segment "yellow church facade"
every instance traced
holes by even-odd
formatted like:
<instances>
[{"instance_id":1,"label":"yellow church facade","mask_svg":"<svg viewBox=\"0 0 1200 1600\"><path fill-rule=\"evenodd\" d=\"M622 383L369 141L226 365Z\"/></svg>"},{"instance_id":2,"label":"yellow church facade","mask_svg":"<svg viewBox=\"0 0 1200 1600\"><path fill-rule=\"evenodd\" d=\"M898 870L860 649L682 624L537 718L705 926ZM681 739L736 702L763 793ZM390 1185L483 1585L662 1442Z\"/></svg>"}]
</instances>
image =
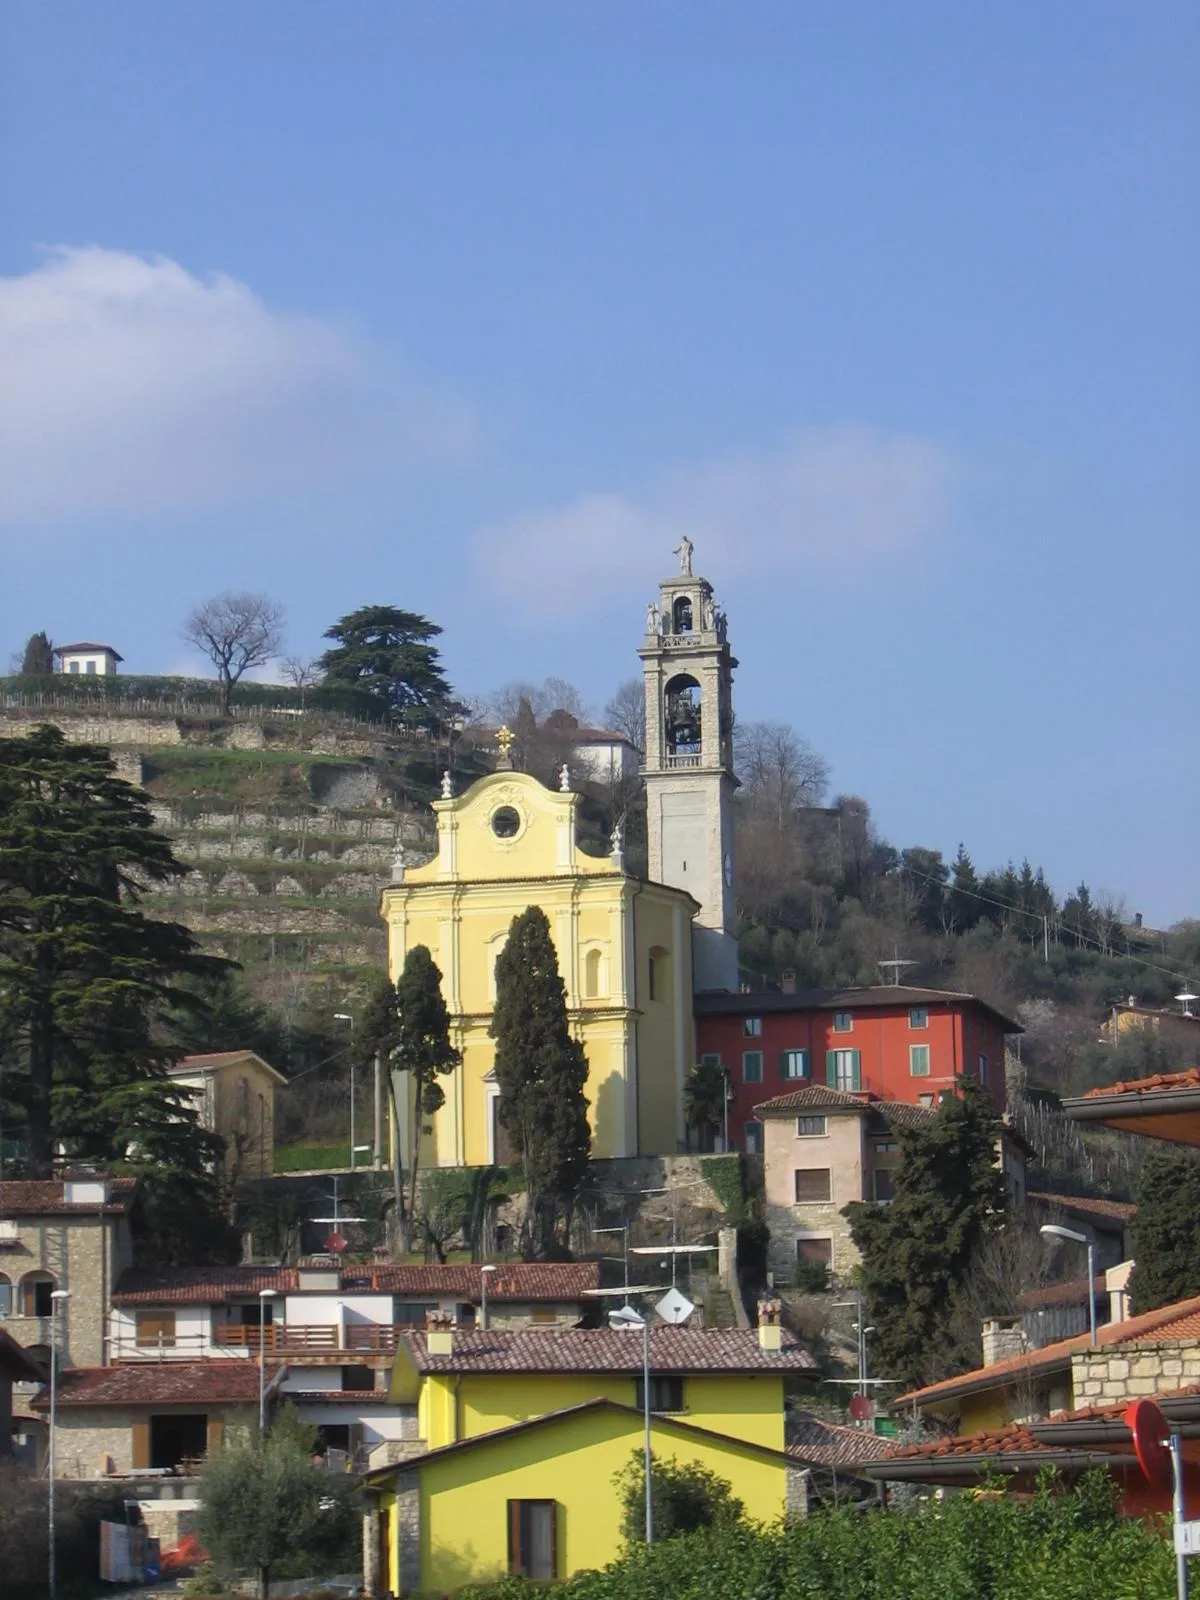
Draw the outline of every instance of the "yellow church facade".
<instances>
[{"instance_id":1,"label":"yellow church facade","mask_svg":"<svg viewBox=\"0 0 1200 1600\"><path fill-rule=\"evenodd\" d=\"M422 1144L422 1162L444 1166L503 1164L507 1154L497 1112L499 1094L489 1027L495 1002L495 967L514 917L537 904L550 923L566 993L570 1024L587 1055L592 1151L596 1158L675 1153L684 1139L682 1096L685 1077L694 1060L693 1023L692 922L700 906L685 890L638 879L625 871L619 839L608 858L581 852L576 841L577 794L550 790L530 775L502 769L475 783L465 794L436 801L437 854L418 868L398 867L382 898L392 980L398 978L409 948L425 944L441 970L454 1043L462 1054L462 1066L442 1081L447 1097Z\"/></svg>"}]
</instances>

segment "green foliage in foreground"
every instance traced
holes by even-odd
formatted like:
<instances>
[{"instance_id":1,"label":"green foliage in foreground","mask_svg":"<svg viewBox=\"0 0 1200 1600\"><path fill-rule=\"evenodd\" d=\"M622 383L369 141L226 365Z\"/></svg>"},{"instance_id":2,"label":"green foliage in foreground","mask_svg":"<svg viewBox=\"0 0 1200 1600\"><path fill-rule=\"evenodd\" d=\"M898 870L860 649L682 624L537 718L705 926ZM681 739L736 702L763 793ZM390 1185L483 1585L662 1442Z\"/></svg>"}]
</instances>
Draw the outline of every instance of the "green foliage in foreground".
<instances>
[{"instance_id":1,"label":"green foliage in foreground","mask_svg":"<svg viewBox=\"0 0 1200 1600\"><path fill-rule=\"evenodd\" d=\"M744 1516L744 1503L733 1496L730 1484L698 1463L679 1463L655 1456L652 1460L652 1511L654 1538L659 1541L713 1526L718 1523L735 1523ZM617 1479L622 1492L624 1538L631 1545L645 1542L645 1476L643 1451L634 1450L630 1466Z\"/></svg>"},{"instance_id":2,"label":"green foliage in foreground","mask_svg":"<svg viewBox=\"0 0 1200 1600\"><path fill-rule=\"evenodd\" d=\"M956 1497L887 1513L846 1510L823 1512L779 1530L725 1523L632 1552L603 1571L583 1574L552 1591L575 1600L772 1600L1101 1600L1175 1600L1174 1557L1162 1530L1115 1518L1111 1481L1096 1473L1070 1493L1056 1492L1049 1480L1032 1502L1016 1503L1001 1492L994 1498ZM535 1586L517 1578L472 1591L473 1600L531 1600Z\"/></svg>"}]
</instances>

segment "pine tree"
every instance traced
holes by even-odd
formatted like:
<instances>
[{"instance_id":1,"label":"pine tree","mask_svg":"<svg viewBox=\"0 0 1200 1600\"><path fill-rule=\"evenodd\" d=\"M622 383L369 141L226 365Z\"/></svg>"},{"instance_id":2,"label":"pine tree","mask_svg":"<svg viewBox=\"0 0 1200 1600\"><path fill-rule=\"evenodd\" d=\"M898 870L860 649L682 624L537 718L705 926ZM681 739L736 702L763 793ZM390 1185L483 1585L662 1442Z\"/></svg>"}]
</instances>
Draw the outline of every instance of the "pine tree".
<instances>
[{"instance_id":1,"label":"pine tree","mask_svg":"<svg viewBox=\"0 0 1200 1600\"><path fill-rule=\"evenodd\" d=\"M50 640L45 632L41 631L32 635L25 644L21 667L21 675L32 677L51 677L54 671L53 648Z\"/></svg>"},{"instance_id":2,"label":"pine tree","mask_svg":"<svg viewBox=\"0 0 1200 1600\"><path fill-rule=\"evenodd\" d=\"M149 1213L169 1214L157 1203L168 1181L184 1181L188 1200L178 1225L184 1229L218 1199L212 1171L221 1143L202 1129L192 1098L172 1084L167 1069L173 1053L157 1032L159 1015L184 1000L182 981L222 970L226 964L201 954L186 927L148 918L139 905L146 890L172 881L184 871L138 793L118 776L106 749L67 743L58 729L42 725L24 739L0 740L0 1050L7 1064L2 1083L10 1127L15 1120L26 1135L28 1167L35 1176L51 1173L56 1146L76 1159L142 1174Z\"/></svg>"},{"instance_id":3,"label":"pine tree","mask_svg":"<svg viewBox=\"0 0 1200 1600\"><path fill-rule=\"evenodd\" d=\"M315 698L324 703L343 703L366 714L434 729L456 707L436 648L429 641L439 636L443 629L423 616L390 606L366 606L342 617L323 636L336 642L317 662L326 676Z\"/></svg>"},{"instance_id":4,"label":"pine tree","mask_svg":"<svg viewBox=\"0 0 1200 1600\"><path fill-rule=\"evenodd\" d=\"M505 947L496 963L497 998L490 1031L495 1041L495 1071L500 1090L499 1117L516 1151L528 1198L523 1242L527 1252L546 1249L553 1243L560 1216L568 1226L574 1199L586 1173L590 1146L585 1089L589 1069L581 1044L570 1036L565 994L547 917L541 907L531 906L513 920Z\"/></svg>"},{"instance_id":5,"label":"pine tree","mask_svg":"<svg viewBox=\"0 0 1200 1600\"><path fill-rule=\"evenodd\" d=\"M961 842L952 867L952 877L949 895L949 908L954 930L959 933L967 931L979 921L983 913L983 905L979 897L979 883L971 858Z\"/></svg>"},{"instance_id":6,"label":"pine tree","mask_svg":"<svg viewBox=\"0 0 1200 1600\"><path fill-rule=\"evenodd\" d=\"M913 1129L897 1128L903 1157L896 1171L894 1200L887 1207L857 1201L844 1209L862 1259L861 1274L868 1320L874 1325L873 1362L877 1374L915 1385L943 1374L957 1363L970 1364L971 1352L957 1348L953 1329L955 1298L983 1236L1003 1221L1006 1204L1005 1184L996 1162L997 1117L989 1100L973 1082L966 1081L960 1096L948 1096L930 1123Z\"/></svg>"},{"instance_id":7,"label":"pine tree","mask_svg":"<svg viewBox=\"0 0 1200 1600\"><path fill-rule=\"evenodd\" d=\"M1131 1281L1132 1308L1135 1315L1184 1299L1200 1295L1200 1160L1190 1152L1155 1148L1144 1158L1136 1195L1138 1208L1131 1225L1131 1248L1135 1266Z\"/></svg>"}]
</instances>

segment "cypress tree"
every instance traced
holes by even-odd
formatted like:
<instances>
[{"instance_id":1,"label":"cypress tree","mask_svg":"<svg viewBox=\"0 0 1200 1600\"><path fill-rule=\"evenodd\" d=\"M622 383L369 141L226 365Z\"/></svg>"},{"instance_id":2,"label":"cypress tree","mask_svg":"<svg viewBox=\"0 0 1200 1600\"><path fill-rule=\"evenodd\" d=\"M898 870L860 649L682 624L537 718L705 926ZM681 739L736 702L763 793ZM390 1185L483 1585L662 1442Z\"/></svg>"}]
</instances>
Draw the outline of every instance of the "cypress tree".
<instances>
[{"instance_id":1,"label":"cypress tree","mask_svg":"<svg viewBox=\"0 0 1200 1600\"><path fill-rule=\"evenodd\" d=\"M896 1172L894 1200L887 1207L860 1201L844 1208L854 1242L862 1256L861 1274L868 1320L874 1326L873 1365L878 1374L915 1385L941 1375L958 1363L969 1365L972 1353L958 1346L953 1328L956 1297L975 1252L988 1230L1003 1223L1007 1199L1003 1177L995 1161L999 1120L988 1098L968 1079L960 1095L947 1097L932 1120L919 1128L896 1128L903 1155Z\"/></svg>"},{"instance_id":2,"label":"cypress tree","mask_svg":"<svg viewBox=\"0 0 1200 1600\"><path fill-rule=\"evenodd\" d=\"M24 648L21 667L21 675L32 677L51 677L54 670L52 644L47 634L42 631L31 635Z\"/></svg>"},{"instance_id":3,"label":"cypress tree","mask_svg":"<svg viewBox=\"0 0 1200 1600\"><path fill-rule=\"evenodd\" d=\"M531 906L513 920L505 947L496 963L497 998L490 1031L495 1041L495 1071L500 1090L499 1118L515 1149L528 1197L523 1243L526 1251L545 1250L554 1242L560 1217L568 1227L574 1200L586 1173L591 1143L585 1090L588 1068L582 1045L570 1035L565 994L547 917L539 906Z\"/></svg>"},{"instance_id":4,"label":"cypress tree","mask_svg":"<svg viewBox=\"0 0 1200 1600\"><path fill-rule=\"evenodd\" d=\"M1152 1149L1144 1159L1136 1195L1138 1208L1131 1225L1131 1248L1135 1264L1131 1283L1132 1311L1138 1314L1200 1294L1200 1163L1192 1153L1168 1149Z\"/></svg>"}]
</instances>

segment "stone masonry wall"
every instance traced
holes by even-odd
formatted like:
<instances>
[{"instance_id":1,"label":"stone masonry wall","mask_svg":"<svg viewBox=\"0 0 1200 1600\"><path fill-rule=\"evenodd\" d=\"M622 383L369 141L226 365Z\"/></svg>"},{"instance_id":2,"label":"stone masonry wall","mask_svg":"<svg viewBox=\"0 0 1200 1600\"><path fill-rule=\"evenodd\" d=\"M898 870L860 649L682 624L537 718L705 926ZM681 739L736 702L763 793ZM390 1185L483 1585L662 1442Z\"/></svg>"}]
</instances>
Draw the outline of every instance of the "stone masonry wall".
<instances>
[{"instance_id":1,"label":"stone masonry wall","mask_svg":"<svg viewBox=\"0 0 1200 1600\"><path fill-rule=\"evenodd\" d=\"M23 1315L21 1284L27 1274L37 1271L51 1274L56 1287L70 1291L59 1314L59 1341L65 1365L98 1365L104 1363L105 1295L111 1291L113 1274L129 1264L127 1225L123 1219L88 1216L19 1220L16 1244L0 1253L0 1271L12 1284L12 1312L2 1326L23 1347L51 1345L53 1318Z\"/></svg>"},{"instance_id":2,"label":"stone masonry wall","mask_svg":"<svg viewBox=\"0 0 1200 1600\"><path fill-rule=\"evenodd\" d=\"M1200 1382L1200 1340L1131 1345L1114 1345L1076 1353L1072 1362L1074 1403L1077 1407L1170 1392Z\"/></svg>"}]
</instances>

